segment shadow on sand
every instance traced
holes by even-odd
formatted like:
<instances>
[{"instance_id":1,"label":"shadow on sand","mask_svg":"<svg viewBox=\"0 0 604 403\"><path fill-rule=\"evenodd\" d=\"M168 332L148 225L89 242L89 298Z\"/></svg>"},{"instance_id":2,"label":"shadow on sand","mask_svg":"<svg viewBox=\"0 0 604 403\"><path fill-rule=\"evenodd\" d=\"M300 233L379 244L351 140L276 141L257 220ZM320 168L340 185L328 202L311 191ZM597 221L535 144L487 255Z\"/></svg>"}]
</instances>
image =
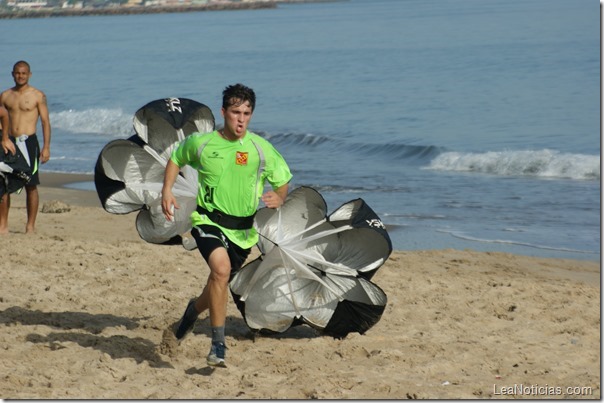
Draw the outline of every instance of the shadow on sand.
<instances>
[{"instance_id":1,"label":"shadow on sand","mask_svg":"<svg viewBox=\"0 0 604 403\"><path fill-rule=\"evenodd\" d=\"M114 359L125 358L132 358L138 363L148 361L150 366L161 368L174 368L167 362L163 361L156 351L157 347L152 341L138 337L130 337L122 335L103 336L99 335L105 328L122 326L128 330L132 330L139 327L139 322L147 318L130 318L106 314L91 314L84 312L44 312L37 310L33 311L19 307L12 307L0 312L0 323L8 326L19 324L26 326L42 325L65 330L81 329L89 333L73 332L52 332L47 335L42 335L33 333L28 335L26 341L34 343L46 343L52 351L67 348L64 344L71 342L86 348L92 348L104 352Z\"/></svg>"}]
</instances>

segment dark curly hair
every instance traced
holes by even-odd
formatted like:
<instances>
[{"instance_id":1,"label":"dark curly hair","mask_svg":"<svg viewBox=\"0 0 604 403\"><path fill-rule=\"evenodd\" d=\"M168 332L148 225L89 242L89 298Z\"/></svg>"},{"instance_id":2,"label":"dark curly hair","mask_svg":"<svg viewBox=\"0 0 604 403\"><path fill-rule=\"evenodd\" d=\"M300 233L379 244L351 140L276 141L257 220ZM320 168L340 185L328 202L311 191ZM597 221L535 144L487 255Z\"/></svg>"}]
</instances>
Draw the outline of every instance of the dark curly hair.
<instances>
[{"instance_id":1,"label":"dark curly hair","mask_svg":"<svg viewBox=\"0 0 604 403\"><path fill-rule=\"evenodd\" d=\"M226 110L229 106L238 105L248 101L253 112L255 108L256 97L254 91L250 88L242 84L238 84L230 85L225 88L223 92L223 98L222 107Z\"/></svg>"}]
</instances>

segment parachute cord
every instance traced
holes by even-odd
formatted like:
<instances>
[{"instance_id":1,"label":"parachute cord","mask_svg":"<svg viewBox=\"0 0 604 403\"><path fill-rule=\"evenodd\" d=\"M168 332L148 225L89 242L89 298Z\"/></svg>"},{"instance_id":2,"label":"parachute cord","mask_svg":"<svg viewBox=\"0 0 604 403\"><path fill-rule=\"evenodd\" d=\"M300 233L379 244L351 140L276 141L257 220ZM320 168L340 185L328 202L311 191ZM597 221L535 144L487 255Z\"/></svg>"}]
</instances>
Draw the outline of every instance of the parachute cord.
<instances>
[{"instance_id":1,"label":"parachute cord","mask_svg":"<svg viewBox=\"0 0 604 403\"><path fill-rule=\"evenodd\" d=\"M270 242L274 245L278 247L279 246L278 244L267 237L259 233L258 234L259 236Z\"/></svg>"}]
</instances>

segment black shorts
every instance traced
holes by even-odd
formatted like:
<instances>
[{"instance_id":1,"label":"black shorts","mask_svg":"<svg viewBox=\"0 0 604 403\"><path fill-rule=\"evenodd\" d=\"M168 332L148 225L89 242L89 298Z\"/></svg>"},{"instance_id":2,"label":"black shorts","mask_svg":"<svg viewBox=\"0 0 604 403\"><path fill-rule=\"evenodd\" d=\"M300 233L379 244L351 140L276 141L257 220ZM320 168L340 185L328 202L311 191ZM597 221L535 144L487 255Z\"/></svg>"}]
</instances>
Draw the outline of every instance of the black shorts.
<instances>
[{"instance_id":1,"label":"black shorts","mask_svg":"<svg viewBox=\"0 0 604 403\"><path fill-rule=\"evenodd\" d=\"M40 153L39 142L35 133L28 136L25 142L30 162L30 167L32 171L31 180L27 183L26 187L35 186L40 185L39 172L39 161ZM14 138L12 138L13 142L18 141Z\"/></svg>"},{"instance_id":2,"label":"black shorts","mask_svg":"<svg viewBox=\"0 0 604 403\"><path fill-rule=\"evenodd\" d=\"M194 238L200 252L204 259L208 262L210 254L217 248L222 247L226 248L231 264L231 270L229 282L232 278L242 266L249 255L252 249L244 249L229 240L218 227L211 225L200 225L195 227L191 230L191 234Z\"/></svg>"}]
</instances>

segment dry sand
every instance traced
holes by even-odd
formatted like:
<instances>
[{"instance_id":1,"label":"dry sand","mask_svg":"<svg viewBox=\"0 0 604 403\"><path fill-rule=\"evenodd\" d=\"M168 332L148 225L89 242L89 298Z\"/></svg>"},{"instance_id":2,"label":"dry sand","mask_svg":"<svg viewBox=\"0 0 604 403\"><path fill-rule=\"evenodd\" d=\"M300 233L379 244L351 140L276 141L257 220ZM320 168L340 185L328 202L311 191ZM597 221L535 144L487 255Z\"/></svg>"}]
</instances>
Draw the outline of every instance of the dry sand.
<instances>
[{"instance_id":1,"label":"dry sand","mask_svg":"<svg viewBox=\"0 0 604 403\"><path fill-rule=\"evenodd\" d=\"M118 216L104 212L94 192L56 188L67 181L92 180L88 177L44 174L40 207L65 203L69 211L38 214L37 234L25 236L25 194L14 195L10 218L10 233L2 241L0 265L0 398L35 399L311 399L341 399L576 398L600 399L600 262L532 258L509 254L453 250L395 252L373 279L388 294L388 304L382 319L364 335L352 334L342 340L318 335L310 328L302 325L277 336L252 338L236 306L229 300L227 319L227 369L209 369L204 362L209 346L209 322L204 314L197 323L193 333L178 346L168 329L180 317L189 299L201 290L209 270L197 252L186 252L182 247L150 245L139 238L134 226L135 214Z\"/></svg>"}]
</instances>

